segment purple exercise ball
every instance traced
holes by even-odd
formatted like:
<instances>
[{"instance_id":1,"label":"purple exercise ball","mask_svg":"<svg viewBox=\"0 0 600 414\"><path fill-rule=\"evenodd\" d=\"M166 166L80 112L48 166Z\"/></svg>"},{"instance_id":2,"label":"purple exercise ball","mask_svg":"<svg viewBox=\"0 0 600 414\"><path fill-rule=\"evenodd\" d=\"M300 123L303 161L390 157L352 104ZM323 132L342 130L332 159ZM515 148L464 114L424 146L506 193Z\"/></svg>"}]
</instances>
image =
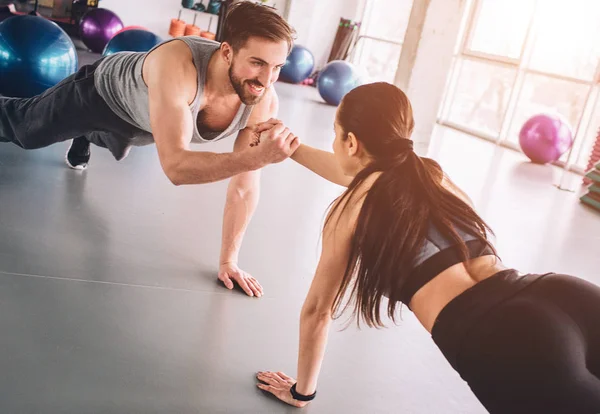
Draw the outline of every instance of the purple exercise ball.
<instances>
[{"instance_id":1,"label":"purple exercise ball","mask_svg":"<svg viewBox=\"0 0 600 414\"><path fill-rule=\"evenodd\" d=\"M530 158L533 163L544 164L556 161L566 152L568 151L573 143L573 139L571 130L567 122L560 115L538 114L528 119L522 127L519 134L519 140L521 148L526 156Z\"/></svg>"},{"instance_id":2,"label":"purple exercise ball","mask_svg":"<svg viewBox=\"0 0 600 414\"><path fill-rule=\"evenodd\" d=\"M115 34L125 27L120 18L113 12L109 10L101 8L97 8L89 10L82 18L80 24L80 37L84 44L92 51L101 54L105 47Z\"/></svg>"}]
</instances>

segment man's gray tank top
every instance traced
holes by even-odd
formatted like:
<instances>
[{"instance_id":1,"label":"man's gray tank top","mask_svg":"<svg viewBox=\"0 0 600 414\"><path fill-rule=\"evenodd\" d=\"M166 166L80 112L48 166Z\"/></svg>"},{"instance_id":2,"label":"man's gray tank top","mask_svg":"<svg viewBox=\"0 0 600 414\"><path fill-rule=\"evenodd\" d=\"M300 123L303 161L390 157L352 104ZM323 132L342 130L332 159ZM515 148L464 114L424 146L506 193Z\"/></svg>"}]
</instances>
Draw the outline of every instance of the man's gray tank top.
<instances>
[{"instance_id":1,"label":"man's gray tank top","mask_svg":"<svg viewBox=\"0 0 600 414\"><path fill-rule=\"evenodd\" d=\"M147 133L138 134L134 137L118 137L118 143L113 141L113 145L121 148L109 148L117 159L123 158L117 155L122 152L126 153L129 147L152 144L154 142L150 121L148 89L142 77L142 67L146 56L157 47L174 40L182 40L191 50L194 63L198 71L197 93L193 101L189 106L194 122L193 134L189 141L196 143L214 142L232 135L245 128L252 110L252 106L247 106L242 103L232 122L224 131L208 132L202 134L198 131L197 118L203 100L207 69L211 57L220 47L219 43L211 40L195 36L185 36L172 39L160 44L148 52L122 52L106 57L99 65L95 74L95 86L99 94L106 102L110 109L127 122Z\"/></svg>"}]
</instances>

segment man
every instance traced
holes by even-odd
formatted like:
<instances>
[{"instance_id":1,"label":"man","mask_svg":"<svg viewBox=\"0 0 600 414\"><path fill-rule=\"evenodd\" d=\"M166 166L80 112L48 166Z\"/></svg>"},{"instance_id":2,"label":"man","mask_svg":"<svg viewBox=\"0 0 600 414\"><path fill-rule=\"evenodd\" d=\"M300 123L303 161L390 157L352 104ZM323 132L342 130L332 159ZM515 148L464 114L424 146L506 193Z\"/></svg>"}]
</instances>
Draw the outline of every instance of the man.
<instances>
[{"instance_id":1,"label":"man","mask_svg":"<svg viewBox=\"0 0 600 414\"><path fill-rule=\"evenodd\" d=\"M119 53L82 68L76 73L40 95L29 99L0 98L0 142L11 142L25 149L34 149L73 139L66 157L67 164L74 169L86 169L90 158L90 142L108 149L118 161L125 158L131 147L155 143L161 166L165 174L174 185L207 183L230 178L224 216L219 278L230 290L234 280L250 296L262 296L262 288L256 280L237 266L238 254L244 233L258 202L260 168L269 164L283 161L295 151L300 142L281 123L275 122L275 127L265 132L254 132L259 124L277 116L278 99L273 87L291 49L295 32L285 21L270 8L245 1L232 6L225 21L222 44L197 37L177 38L164 43L147 53ZM219 140L237 133L233 152L220 154L190 150L190 141L199 143Z\"/></svg>"}]
</instances>

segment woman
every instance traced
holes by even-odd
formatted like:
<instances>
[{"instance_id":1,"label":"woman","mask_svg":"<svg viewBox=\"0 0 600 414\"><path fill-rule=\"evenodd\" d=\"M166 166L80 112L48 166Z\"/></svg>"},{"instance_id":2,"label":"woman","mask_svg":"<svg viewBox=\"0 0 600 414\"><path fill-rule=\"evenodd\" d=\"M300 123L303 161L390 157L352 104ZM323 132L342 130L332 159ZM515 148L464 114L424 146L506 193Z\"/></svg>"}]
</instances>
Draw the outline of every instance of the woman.
<instances>
[{"instance_id":1,"label":"woman","mask_svg":"<svg viewBox=\"0 0 600 414\"><path fill-rule=\"evenodd\" d=\"M408 305L452 366L468 384L481 403L492 413L600 413L600 332L596 320L600 312L600 288L581 279L558 274L524 275L503 266L489 240L490 229L473 209L467 197L450 182L436 162L414 154L410 139L414 124L410 102L401 90L385 82L357 87L345 96L336 113L334 155L302 145L294 155L294 159L332 182L348 186L348 190L334 202L324 226L322 254L301 314L297 381L282 373L258 372L258 387L297 407L303 407L314 397L331 319L346 308L346 299L350 299L357 321L363 320L370 326L381 326L380 304L387 298L387 315L394 321L399 303Z\"/></svg>"}]
</instances>

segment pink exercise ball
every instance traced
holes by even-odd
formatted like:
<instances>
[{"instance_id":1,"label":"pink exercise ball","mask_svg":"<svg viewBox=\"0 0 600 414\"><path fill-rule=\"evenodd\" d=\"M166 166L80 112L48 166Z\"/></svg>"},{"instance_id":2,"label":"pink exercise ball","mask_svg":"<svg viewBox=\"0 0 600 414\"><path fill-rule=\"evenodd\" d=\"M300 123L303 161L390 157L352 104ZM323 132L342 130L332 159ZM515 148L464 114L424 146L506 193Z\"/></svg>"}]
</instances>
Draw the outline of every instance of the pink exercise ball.
<instances>
[{"instance_id":1,"label":"pink exercise ball","mask_svg":"<svg viewBox=\"0 0 600 414\"><path fill-rule=\"evenodd\" d=\"M538 164L544 164L556 161L571 148L573 141L571 129L565 119L561 115L539 114L533 116L526 121L522 127L519 134L519 141L522 150L531 161Z\"/></svg>"},{"instance_id":2,"label":"pink exercise ball","mask_svg":"<svg viewBox=\"0 0 600 414\"><path fill-rule=\"evenodd\" d=\"M115 33L115 34L113 37L125 31L132 30L140 30L149 31L148 29L142 26L130 25L132 26L127 26Z\"/></svg>"}]
</instances>

